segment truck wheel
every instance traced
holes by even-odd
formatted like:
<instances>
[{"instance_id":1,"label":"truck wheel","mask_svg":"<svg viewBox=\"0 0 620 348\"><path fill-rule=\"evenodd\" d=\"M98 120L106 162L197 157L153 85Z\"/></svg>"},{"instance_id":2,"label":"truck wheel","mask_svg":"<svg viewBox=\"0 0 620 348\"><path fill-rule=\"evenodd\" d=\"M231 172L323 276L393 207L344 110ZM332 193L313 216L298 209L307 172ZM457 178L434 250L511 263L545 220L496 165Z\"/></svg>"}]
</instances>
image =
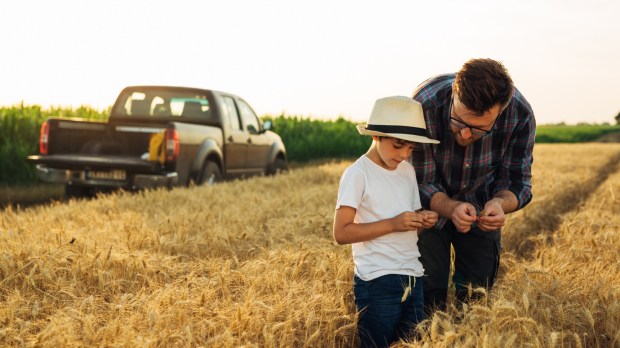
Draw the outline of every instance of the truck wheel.
<instances>
[{"instance_id":1,"label":"truck wheel","mask_svg":"<svg viewBox=\"0 0 620 348\"><path fill-rule=\"evenodd\" d=\"M271 167L268 173L270 175L274 175L282 173L288 171L288 165L285 159L281 158L282 157L277 157L274 161L270 167Z\"/></svg>"},{"instance_id":2,"label":"truck wheel","mask_svg":"<svg viewBox=\"0 0 620 348\"><path fill-rule=\"evenodd\" d=\"M207 160L204 165L203 169L198 181L198 185L206 184L207 185L211 185L217 182L221 181L221 171L218 164L211 160Z\"/></svg>"}]
</instances>

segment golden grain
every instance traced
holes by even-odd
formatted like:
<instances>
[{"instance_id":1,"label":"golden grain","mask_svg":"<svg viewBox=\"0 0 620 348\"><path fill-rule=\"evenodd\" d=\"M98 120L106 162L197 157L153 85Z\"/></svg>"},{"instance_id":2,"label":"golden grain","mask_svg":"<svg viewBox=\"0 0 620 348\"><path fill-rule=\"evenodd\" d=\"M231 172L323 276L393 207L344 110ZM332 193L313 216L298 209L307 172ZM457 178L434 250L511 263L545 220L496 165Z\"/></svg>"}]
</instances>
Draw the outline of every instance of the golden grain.
<instances>
[{"instance_id":1,"label":"golden grain","mask_svg":"<svg viewBox=\"0 0 620 348\"><path fill-rule=\"evenodd\" d=\"M89 201L73 201L23 209L9 207L0 213L0 346L194 346L243 347L309 346L346 347L355 345L355 324L357 319L352 290L352 263L350 247L335 245L330 234L339 176L350 162L336 162L323 165L296 169L285 175L230 182L214 186L147 191L136 194L114 193ZM398 342L395 346L427 347L524 346L618 346L620 342L620 262L616 255L620 247L620 206L615 195L620 189L620 144L581 144L577 145L537 145L533 171L534 199L527 208L510 215L502 235L504 247L499 276L493 291L471 290L486 295L461 313L451 304L447 313L439 312L419 326L420 341Z\"/></svg>"}]
</instances>

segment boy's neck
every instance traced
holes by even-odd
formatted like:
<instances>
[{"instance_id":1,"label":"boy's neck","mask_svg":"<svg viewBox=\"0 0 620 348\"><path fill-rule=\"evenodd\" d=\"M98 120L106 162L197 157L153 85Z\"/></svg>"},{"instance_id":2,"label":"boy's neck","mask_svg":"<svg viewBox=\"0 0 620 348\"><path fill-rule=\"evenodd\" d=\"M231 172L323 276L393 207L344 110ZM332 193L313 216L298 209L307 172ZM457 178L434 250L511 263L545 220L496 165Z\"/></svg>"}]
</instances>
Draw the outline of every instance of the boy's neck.
<instances>
[{"instance_id":1,"label":"boy's neck","mask_svg":"<svg viewBox=\"0 0 620 348\"><path fill-rule=\"evenodd\" d=\"M387 166L380 156L374 142L373 143L365 155L366 156L373 162L378 165L387 170L393 171L396 168L391 168Z\"/></svg>"}]
</instances>

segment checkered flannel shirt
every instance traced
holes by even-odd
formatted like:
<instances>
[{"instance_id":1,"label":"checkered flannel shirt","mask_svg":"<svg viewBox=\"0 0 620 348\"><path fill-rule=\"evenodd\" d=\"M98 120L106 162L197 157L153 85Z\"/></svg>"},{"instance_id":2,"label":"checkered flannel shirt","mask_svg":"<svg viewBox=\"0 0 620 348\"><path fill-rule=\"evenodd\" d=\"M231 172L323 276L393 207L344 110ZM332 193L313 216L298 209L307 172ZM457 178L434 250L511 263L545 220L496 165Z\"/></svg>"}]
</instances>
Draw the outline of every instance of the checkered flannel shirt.
<instances>
[{"instance_id":1,"label":"checkered flannel shirt","mask_svg":"<svg viewBox=\"0 0 620 348\"><path fill-rule=\"evenodd\" d=\"M441 142L438 144L417 144L411 159L416 171L422 205L428 209L433 195L438 192L443 192L453 199L472 203L479 211L483 209L485 203L501 190L509 190L514 193L518 200L518 209L522 208L531 201L531 169L536 125L533 110L521 93L516 89L511 101L507 107L498 118L490 134L465 147L458 145L451 130L449 109L455 73L433 77L422 83L415 92L413 98L423 105L428 136ZM436 227L441 229L446 222L446 218L441 218Z\"/></svg>"}]
</instances>

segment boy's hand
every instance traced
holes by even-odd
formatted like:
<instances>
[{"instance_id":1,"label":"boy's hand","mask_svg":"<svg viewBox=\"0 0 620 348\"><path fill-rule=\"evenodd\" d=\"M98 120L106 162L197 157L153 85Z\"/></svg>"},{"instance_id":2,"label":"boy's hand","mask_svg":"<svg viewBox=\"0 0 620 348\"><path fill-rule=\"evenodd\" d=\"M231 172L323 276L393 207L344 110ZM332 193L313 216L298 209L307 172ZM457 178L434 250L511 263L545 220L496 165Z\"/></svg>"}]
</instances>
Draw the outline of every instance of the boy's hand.
<instances>
[{"instance_id":1,"label":"boy's hand","mask_svg":"<svg viewBox=\"0 0 620 348\"><path fill-rule=\"evenodd\" d=\"M414 230L419 228L423 226L423 216L419 213L408 211L409 212L404 212L391 219L392 220L393 230L395 232L404 232Z\"/></svg>"},{"instance_id":2,"label":"boy's hand","mask_svg":"<svg viewBox=\"0 0 620 348\"><path fill-rule=\"evenodd\" d=\"M438 219L438 213L434 211L426 210L418 210L420 211L416 211L423 217L422 226L425 228L430 228L434 226L437 223Z\"/></svg>"}]
</instances>

